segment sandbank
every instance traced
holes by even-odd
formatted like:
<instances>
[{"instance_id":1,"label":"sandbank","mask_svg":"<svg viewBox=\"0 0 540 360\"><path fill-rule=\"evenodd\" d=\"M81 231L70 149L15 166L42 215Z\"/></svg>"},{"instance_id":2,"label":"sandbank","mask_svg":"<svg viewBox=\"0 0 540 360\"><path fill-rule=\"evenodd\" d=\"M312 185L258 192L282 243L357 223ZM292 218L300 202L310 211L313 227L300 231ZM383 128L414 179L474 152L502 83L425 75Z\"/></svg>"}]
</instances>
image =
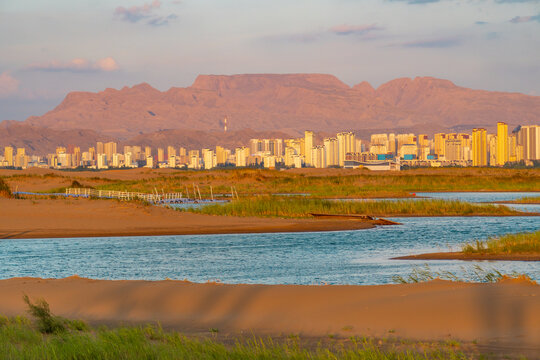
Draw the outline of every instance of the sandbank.
<instances>
[{"instance_id":1,"label":"sandbank","mask_svg":"<svg viewBox=\"0 0 540 360\"><path fill-rule=\"evenodd\" d=\"M158 206L145 206L138 203L109 200L95 200L79 198L45 199L10 199L0 198L0 238L34 238L132 236L207 234L294 232L353 230L373 228L375 224L354 220L290 219L284 219L245 217L213 216L181 212Z\"/></svg>"},{"instance_id":2,"label":"sandbank","mask_svg":"<svg viewBox=\"0 0 540 360\"><path fill-rule=\"evenodd\" d=\"M358 336L393 337L422 340L444 340L455 339L495 348L499 347L532 354L540 352L540 286L526 282L505 281L500 283L482 284L452 282L439 280L426 283L395 285L361 286L322 285L316 286L286 285L236 285L213 283L199 284L186 281L92 280L74 276L63 279L12 278L0 281L0 314L11 316L25 314L26 309L21 296L26 294L33 298L44 298L50 305L52 312L60 316L83 319L94 325L104 324L108 325L153 323L160 322L163 326L187 334L208 334L209 329L217 329L221 333L254 336L280 336L292 334L315 337L326 337L330 334L347 337Z\"/></svg>"},{"instance_id":3,"label":"sandbank","mask_svg":"<svg viewBox=\"0 0 540 360\"><path fill-rule=\"evenodd\" d=\"M403 256L392 258L394 260L454 260L477 261L540 261L540 254L508 254L504 253L498 254L467 253L459 252L438 252L436 253L429 253L414 255Z\"/></svg>"}]
</instances>

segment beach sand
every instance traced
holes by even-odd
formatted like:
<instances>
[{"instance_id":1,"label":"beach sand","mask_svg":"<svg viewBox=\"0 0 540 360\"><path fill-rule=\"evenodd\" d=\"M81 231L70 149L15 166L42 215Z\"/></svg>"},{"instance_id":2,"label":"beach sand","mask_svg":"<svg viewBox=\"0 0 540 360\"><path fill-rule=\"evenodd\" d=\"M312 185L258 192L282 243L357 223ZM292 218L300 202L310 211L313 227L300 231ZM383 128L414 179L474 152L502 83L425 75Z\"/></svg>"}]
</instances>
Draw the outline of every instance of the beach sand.
<instances>
[{"instance_id":1,"label":"beach sand","mask_svg":"<svg viewBox=\"0 0 540 360\"><path fill-rule=\"evenodd\" d=\"M181 212L158 206L146 206L139 203L75 198L48 199L44 198L28 199L10 199L0 198L0 238L29 238L123 236L207 234L232 233L293 232L347 230L374 228L373 224L355 220L288 219L215 216Z\"/></svg>"},{"instance_id":2,"label":"beach sand","mask_svg":"<svg viewBox=\"0 0 540 360\"><path fill-rule=\"evenodd\" d=\"M27 293L32 299L43 298L50 304L52 312L60 316L83 319L95 325L139 324L160 322L165 328L174 329L186 334L208 334L210 329L216 329L221 333L250 336L286 336L290 334L314 337L326 337L330 334L347 337L355 335L360 336L391 337L433 341L454 339L471 342L492 350L500 349L530 354L540 354L540 286L526 282L508 281L494 284L457 283L439 280L426 283L397 285L355 286L316 285L312 286L288 285L233 285L214 283L200 284L183 281L118 281L85 279L74 276L63 279L14 278L0 281L0 314L11 316L24 314L26 310L22 295Z\"/></svg>"}]
</instances>

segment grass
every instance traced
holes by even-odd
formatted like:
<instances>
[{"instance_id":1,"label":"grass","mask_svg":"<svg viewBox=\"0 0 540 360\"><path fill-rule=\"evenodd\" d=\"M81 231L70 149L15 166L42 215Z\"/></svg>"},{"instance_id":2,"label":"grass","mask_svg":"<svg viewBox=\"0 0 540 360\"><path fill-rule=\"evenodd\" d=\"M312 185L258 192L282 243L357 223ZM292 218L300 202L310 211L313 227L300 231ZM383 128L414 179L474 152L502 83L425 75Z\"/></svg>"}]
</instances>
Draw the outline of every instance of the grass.
<instances>
[{"instance_id":1,"label":"grass","mask_svg":"<svg viewBox=\"0 0 540 360\"><path fill-rule=\"evenodd\" d=\"M13 197L13 195L9 186L4 180L1 176L0 178L0 197L11 198Z\"/></svg>"},{"instance_id":2,"label":"grass","mask_svg":"<svg viewBox=\"0 0 540 360\"><path fill-rule=\"evenodd\" d=\"M392 276L393 281L398 284L419 283L437 279L464 282L494 283L502 280L503 279L515 279L517 278L531 281L530 277L527 275L514 272L510 274L503 274L496 269L492 268L487 269L477 265L468 268L464 267L461 268L461 273L459 274L449 271L438 271L431 269L427 264L423 267L414 267L409 275L404 277L399 275Z\"/></svg>"},{"instance_id":3,"label":"grass","mask_svg":"<svg viewBox=\"0 0 540 360\"><path fill-rule=\"evenodd\" d=\"M514 200L509 201L506 203L525 204L540 204L540 196L536 196L538 197L525 197Z\"/></svg>"},{"instance_id":4,"label":"grass","mask_svg":"<svg viewBox=\"0 0 540 360\"><path fill-rule=\"evenodd\" d=\"M470 359L466 355L445 343L437 343L427 349L423 346L419 351L409 345L409 350L404 350L397 346L388 350L389 344L384 344L386 348L376 345L369 339L349 338L346 343L332 342L311 347L303 347L297 338L289 338L284 341L275 341L270 338L265 340L258 338L237 341L230 346L211 339L199 339L189 338L173 331L165 331L160 325L135 326L110 329L106 327L94 328L87 327L81 330L67 329L61 332L44 333L25 317L8 318L0 316L0 352L2 359L125 359L299 359L366 359L375 360Z\"/></svg>"},{"instance_id":5,"label":"grass","mask_svg":"<svg viewBox=\"0 0 540 360\"><path fill-rule=\"evenodd\" d=\"M511 234L495 237L491 237L485 241L477 240L473 243L462 245L462 252L468 254L532 254L530 253L540 254L540 230L534 232L528 232L515 234Z\"/></svg>"},{"instance_id":6,"label":"grass","mask_svg":"<svg viewBox=\"0 0 540 360\"><path fill-rule=\"evenodd\" d=\"M210 185L214 194L230 194L230 186L235 186L240 196L248 196L257 194L306 193L318 198L327 197L373 198L380 197L409 197L411 192L436 191L536 191L540 182L540 170L482 169L422 169L397 172L373 172L365 170L330 169L309 169L286 171L242 169L202 171L180 171L147 179L131 180L118 180L100 185L96 188L107 190L132 191L150 193L156 188L161 192L185 192L186 185L191 193L193 183L198 184L203 197L210 197Z\"/></svg>"},{"instance_id":7,"label":"grass","mask_svg":"<svg viewBox=\"0 0 540 360\"><path fill-rule=\"evenodd\" d=\"M178 210L211 215L245 216L293 218L306 218L311 217L310 213L333 214L361 214L377 216L452 216L485 215L517 215L521 213L504 206L499 206L488 204L473 204L461 201L432 199L409 201L411 200L385 201L336 201L320 199L313 199L302 197L279 197L263 196L265 197L246 198L223 204L208 205L198 208L182 209Z\"/></svg>"}]
</instances>

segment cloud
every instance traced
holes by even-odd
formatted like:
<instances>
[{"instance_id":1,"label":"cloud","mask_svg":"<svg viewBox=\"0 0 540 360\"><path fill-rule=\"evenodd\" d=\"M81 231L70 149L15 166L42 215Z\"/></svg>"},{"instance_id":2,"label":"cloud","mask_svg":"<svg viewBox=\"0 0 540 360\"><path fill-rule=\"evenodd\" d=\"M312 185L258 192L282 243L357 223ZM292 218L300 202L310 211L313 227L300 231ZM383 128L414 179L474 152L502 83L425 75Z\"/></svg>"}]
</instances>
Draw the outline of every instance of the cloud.
<instances>
[{"instance_id":1,"label":"cloud","mask_svg":"<svg viewBox=\"0 0 540 360\"><path fill-rule=\"evenodd\" d=\"M422 4L435 3L441 1L439 0L391 0L389 1L398 2L396 1L402 2L406 2L409 4L417 5L418 4Z\"/></svg>"},{"instance_id":2,"label":"cloud","mask_svg":"<svg viewBox=\"0 0 540 360\"><path fill-rule=\"evenodd\" d=\"M320 39L323 33L317 32L310 33L285 34L263 36L258 39L264 42L277 42L277 43L281 42L302 43L308 43L316 41Z\"/></svg>"},{"instance_id":3,"label":"cloud","mask_svg":"<svg viewBox=\"0 0 540 360\"><path fill-rule=\"evenodd\" d=\"M461 44L461 39L457 37L452 37L448 38L440 38L421 40L409 42L401 44L402 47L413 48L447 48L456 46Z\"/></svg>"},{"instance_id":4,"label":"cloud","mask_svg":"<svg viewBox=\"0 0 540 360\"><path fill-rule=\"evenodd\" d=\"M330 28L330 32L339 35L365 35L372 31L383 30L383 28L376 25L377 24L365 25L347 25L343 25L335 26Z\"/></svg>"},{"instance_id":5,"label":"cloud","mask_svg":"<svg viewBox=\"0 0 540 360\"><path fill-rule=\"evenodd\" d=\"M0 97L6 97L12 95L13 95L18 92L19 86L19 80L18 80L10 75L10 73L6 71L0 74Z\"/></svg>"},{"instance_id":6,"label":"cloud","mask_svg":"<svg viewBox=\"0 0 540 360\"><path fill-rule=\"evenodd\" d=\"M508 21L515 24L519 23L523 23L535 21L540 22L540 14L539 14L535 16L517 16Z\"/></svg>"},{"instance_id":7,"label":"cloud","mask_svg":"<svg viewBox=\"0 0 540 360\"><path fill-rule=\"evenodd\" d=\"M496 0L495 2L500 4L507 3L525 3L529 2L536 3L540 2L540 0Z\"/></svg>"},{"instance_id":8,"label":"cloud","mask_svg":"<svg viewBox=\"0 0 540 360\"><path fill-rule=\"evenodd\" d=\"M488 22L482 21L476 21L475 24L478 25L484 25L488 24Z\"/></svg>"},{"instance_id":9,"label":"cloud","mask_svg":"<svg viewBox=\"0 0 540 360\"><path fill-rule=\"evenodd\" d=\"M154 11L160 9L161 5L160 0L154 0L150 3L146 3L139 6L132 6L128 8L122 6L115 8L114 15L118 20L134 23L140 22L141 20L145 20L145 24L152 26L160 26L167 25L169 21L177 18L177 15L171 14L164 16L155 14Z\"/></svg>"},{"instance_id":10,"label":"cloud","mask_svg":"<svg viewBox=\"0 0 540 360\"><path fill-rule=\"evenodd\" d=\"M110 72L119 70L119 66L115 60L111 57L107 57L95 62L92 62L86 59L80 58L73 59L69 62L65 62L54 60L49 62L32 64L26 67L26 69L30 70L54 72Z\"/></svg>"}]
</instances>

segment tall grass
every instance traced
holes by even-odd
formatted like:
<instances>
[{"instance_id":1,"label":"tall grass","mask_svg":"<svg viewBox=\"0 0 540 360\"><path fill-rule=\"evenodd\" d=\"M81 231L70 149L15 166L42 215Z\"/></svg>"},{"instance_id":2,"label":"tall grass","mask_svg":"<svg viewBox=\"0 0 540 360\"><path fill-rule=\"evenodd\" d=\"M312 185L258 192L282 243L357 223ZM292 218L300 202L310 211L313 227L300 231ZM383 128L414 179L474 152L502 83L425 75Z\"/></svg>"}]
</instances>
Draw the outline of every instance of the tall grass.
<instances>
[{"instance_id":1,"label":"tall grass","mask_svg":"<svg viewBox=\"0 0 540 360\"><path fill-rule=\"evenodd\" d=\"M537 197L525 197L510 201L508 201L508 203L525 204L540 204L540 196L535 196Z\"/></svg>"},{"instance_id":2,"label":"tall grass","mask_svg":"<svg viewBox=\"0 0 540 360\"><path fill-rule=\"evenodd\" d=\"M466 244L462 246L462 252L470 254L502 254L531 253L540 254L540 230L533 232L529 232L514 234L509 234L495 237L491 237L484 241L480 240L477 240L472 243Z\"/></svg>"},{"instance_id":3,"label":"tall grass","mask_svg":"<svg viewBox=\"0 0 540 360\"><path fill-rule=\"evenodd\" d=\"M226 359L322 359L418 360L423 359L469 359L470 357L443 343L439 343L434 347L426 349L424 344L421 350L384 350L367 339L351 338L346 346L335 344L319 345L315 348L305 348L294 338L279 342L271 339L264 340L255 338L248 340L239 340L233 345L226 345L210 339L202 340L188 338L176 332L165 331L159 326L122 327L113 329L102 327L79 332L71 331L44 335L35 329L25 317L9 318L0 316L0 358L5 359L58 359L103 359Z\"/></svg>"},{"instance_id":4,"label":"tall grass","mask_svg":"<svg viewBox=\"0 0 540 360\"><path fill-rule=\"evenodd\" d=\"M173 174L137 180L119 180L98 186L99 189L108 190L152 192L156 188L165 192L184 192L186 185L191 192L192 183L199 185L204 197L210 195L209 187L212 186L214 194L222 193L229 194L231 185L235 186L240 196L247 196L257 194L294 193L308 193L315 197L407 197L411 192L432 191L536 191L540 180L540 170L480 169L462 169L424 169L396 172L374 172L358 170L354 171L345 169L310 169L302 172L294 171L251 170L245 169L201 171L183 171L179 174Z\"/></svg>"},{"instance_id":5,"label":"tall grass","mask_svg":"<svg viewBox=\"0 0 540 360\"><path fill-rule=\"evenodd\" d=\"M180 210L211 215L245 216L294 218L302 218L311 217L310 213L333 214L360 214L378 216L457 216L480 215L515 215L521 213L507 207L488 204L473 204L461 201L432 199L409 201L411 200L387 201L336 201L298 197L275 197L267 196L239 200L223 204L210 205L198 208Z\"/></svg>"},{"instance_id":6,"label":"tall grass","mask_svg":"<svg viewBox=\"0 0 540 360\"><path fill-rule=\"evenodd\" d=\"M4 180L1 176L0 178L0 197L10 198L14 196L13 195L9 186Z\"/></svg>"}]
</instances>

